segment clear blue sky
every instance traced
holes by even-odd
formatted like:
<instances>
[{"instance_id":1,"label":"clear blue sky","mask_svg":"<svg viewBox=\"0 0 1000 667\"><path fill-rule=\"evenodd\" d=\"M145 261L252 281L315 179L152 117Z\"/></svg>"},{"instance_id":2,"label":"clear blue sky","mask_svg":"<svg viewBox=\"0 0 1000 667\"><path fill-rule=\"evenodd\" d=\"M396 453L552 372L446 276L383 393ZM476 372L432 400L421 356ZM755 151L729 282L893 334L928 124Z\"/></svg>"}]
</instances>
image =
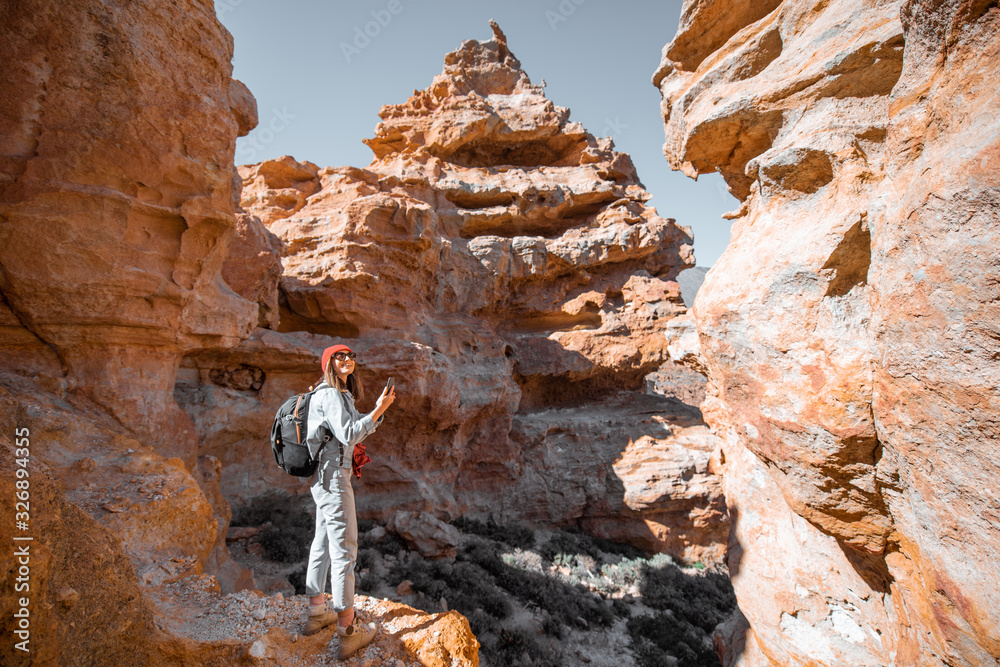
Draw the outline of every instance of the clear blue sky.
<instances>
[{"instance_id":1,"label":"clear blue sky","mask_svg":"<svg viewBox=\"0 0 1000 667\"><path fill-rule=\"evenodd\" d=\"M630 154L659 214L693 228L698 266L712 266L728 242L730 223L720 216L738 205L717 174L704 175L696 182L669 168L662 154L663 134L659 93L649 81L659 62L661 49L675 35L681 0L514 0L502 3L473 0L290 0L216 0L216 13L235 38L234 75L248 86L258 100L260 126L237 143L236 160L239 165L287 155L323 166L366 166L373 156L361 140L374 134L379 106L404 102L415 89L424 89L442 69L444 56L467 39L487 40L493 35L487 21L495 19L508 37L508 45L535 84L545 80L547 98L571 111L571 117L596 136L612 136L618 149Z\"/></svg>"}]
</instances>

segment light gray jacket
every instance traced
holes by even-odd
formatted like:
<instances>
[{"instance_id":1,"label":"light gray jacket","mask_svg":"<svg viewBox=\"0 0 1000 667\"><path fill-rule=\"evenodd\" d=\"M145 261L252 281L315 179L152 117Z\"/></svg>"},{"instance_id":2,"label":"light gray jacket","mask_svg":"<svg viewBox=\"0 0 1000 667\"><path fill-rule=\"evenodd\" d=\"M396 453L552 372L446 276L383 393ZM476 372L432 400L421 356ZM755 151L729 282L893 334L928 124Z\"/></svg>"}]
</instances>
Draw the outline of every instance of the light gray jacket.
<instances>
[{"instance_id":1,"label":"light gray jacket","mask_svg":"<svg viewBox=\"0 0 1000 667\"><path fill-rule=\"evenodd\" d=\"M326 432L332 435L319 457L320 482L324 477L323 472L327 466L337 466L339 461L340 467L350 469L353 461L354 446L375 431L382 418L375 422L370 414L361 415L355 407L353 395L349 392L342 392L323 382L316 390L310 402L308 418L308 430L306 442L312 457L316 458Z\"/></svg>"}]
</instances>

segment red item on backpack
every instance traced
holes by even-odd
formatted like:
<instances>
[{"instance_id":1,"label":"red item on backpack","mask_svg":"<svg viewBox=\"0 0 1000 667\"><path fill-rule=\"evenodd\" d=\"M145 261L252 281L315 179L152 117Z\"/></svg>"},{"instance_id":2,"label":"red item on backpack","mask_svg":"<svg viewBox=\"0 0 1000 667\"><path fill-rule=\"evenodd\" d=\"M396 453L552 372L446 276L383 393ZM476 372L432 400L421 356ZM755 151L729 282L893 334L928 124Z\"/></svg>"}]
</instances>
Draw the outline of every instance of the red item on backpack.
<instances>
[{"instance_id":1,"label":"red item on backpack","mask_svg":"<svg viewBox=\"0 0 1000 667\"><path fill-rule=\"evenodd\" d=\"M360 479L362 474L361 468L372 460L365 452L365 446L362 444L355 444L352 463L352 469L356 477Z\"/></svg>"}]
</instances>

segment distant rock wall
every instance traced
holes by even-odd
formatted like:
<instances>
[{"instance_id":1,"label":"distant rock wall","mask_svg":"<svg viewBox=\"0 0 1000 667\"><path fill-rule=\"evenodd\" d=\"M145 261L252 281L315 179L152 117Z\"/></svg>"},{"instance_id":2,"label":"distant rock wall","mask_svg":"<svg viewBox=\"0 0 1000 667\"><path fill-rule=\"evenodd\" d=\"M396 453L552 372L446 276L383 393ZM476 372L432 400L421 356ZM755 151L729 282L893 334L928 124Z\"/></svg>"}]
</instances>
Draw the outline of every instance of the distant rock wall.
<instances>
[{"instance_id":1,"label":"distant rock wall","mask_svg":"<svg viewBox=\"0 0 1000 667\"><path fill-rule=\"evenodd\" d=\"M237 502L278 487L301 494L306 488L277 469L260 440L280 400L317 382L319 351L335 339L354 346L370 395L359 403L368 410L389 375L395 378L399 398L370 444L375 462L365 469L358 498L364 515L388 520L397 510L428 511L442 518L470 515L545 525L580 525L592 531L692 559L719 559L727 526L718 478L708 471L716 442L703 426L698 411L677 400L645 393L645 377L667 362L665 324L684 310L675 276L692 262L690 233L651 208L629 158L569 119L569 110L555 106L525 74L497 26L491 41L468 41L445 58L444 72L402 104L383 107L374 138L366 140L376 158L366 169L318 166L287 157L243 167L243 208L281 240L283 272L279 285L262 275L260 294L271 292L279 302L277 331L258 330L241 346L225 353L195 351L184 361L176 394L195 421L205 452L222 460L224 493ZM682 453L675 470L619 473L619 460L637 461L675 449Z\"/></svg>"},{"instance_id":2,"label":"distant rock wall","mask_svg":"<svg viewBox=\"0 0 1000 667\"><path fill-rule=\"evenodd\" d=\"M725 442L723 474L733 524L728 559L737 595L750 629L727 661L740 664L903 665L986 665L1000 660L999 500L993 492L999 468L1000 274L996 250L1000 245L1000 96L990 81L1000 67L1000 10L985 2L776 1L763 3L686 2L677 36L667 47L653 82L662 92L668 162L689 175L719 171L740 200L728 249L708 274L693 308L710 383L705 416Z\"/></svg>"}]
</instances>

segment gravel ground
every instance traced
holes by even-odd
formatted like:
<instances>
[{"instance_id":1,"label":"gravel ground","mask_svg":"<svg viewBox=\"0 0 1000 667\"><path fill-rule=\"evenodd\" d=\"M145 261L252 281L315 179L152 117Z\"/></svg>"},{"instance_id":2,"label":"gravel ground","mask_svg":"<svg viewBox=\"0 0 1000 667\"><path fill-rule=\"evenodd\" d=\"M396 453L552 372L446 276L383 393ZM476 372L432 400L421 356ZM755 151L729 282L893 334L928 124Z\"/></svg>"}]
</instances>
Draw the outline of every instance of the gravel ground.
<instances>
[{"instance_id":1,"label":"gravel ground","mask_svg":"<svg viewBox=\"0 0 1000 667\"><path fill-rule=\"evenodd\" d=\"M339 646L335 632L330 628L309 637L301 635L307 612L307 597L299 595L287 597L280 593L268 596L256 591L243 591L228 595L221 595L214 577L200 574L150 590L161 612L160 620L164 631L200 642L236 642L250 645L249 654L260 657L277 653L283 656L280 663L307 666L346 665L357 667L420 667L418 663L406 661L406 655L397 637L411 629L412 623L406 623L406 617L391 614L400 607L388 601L364 596L356 596L356 613L366 622L375 622L378 632L374 643L346 661L341 661L337 654Z\"/></svg>"}]
</instances>

